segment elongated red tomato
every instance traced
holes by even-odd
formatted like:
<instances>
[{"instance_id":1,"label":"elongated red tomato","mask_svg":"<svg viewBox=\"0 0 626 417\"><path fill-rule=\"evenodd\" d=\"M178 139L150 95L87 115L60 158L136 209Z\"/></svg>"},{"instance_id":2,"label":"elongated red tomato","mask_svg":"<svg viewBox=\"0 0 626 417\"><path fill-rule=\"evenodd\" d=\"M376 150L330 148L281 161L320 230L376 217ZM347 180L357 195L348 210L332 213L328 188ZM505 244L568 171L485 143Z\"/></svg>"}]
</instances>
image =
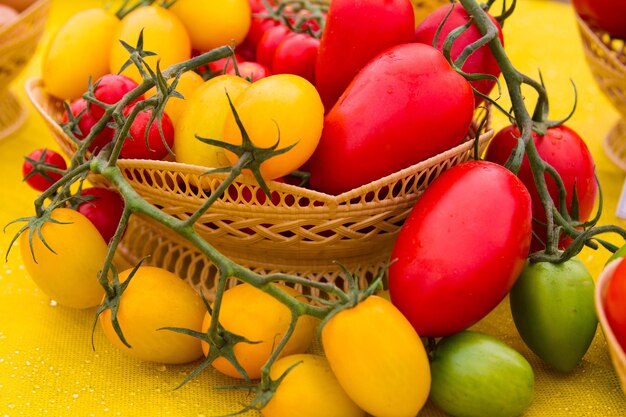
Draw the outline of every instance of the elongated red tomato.
<instances>
[{"instance_id":1,"label":"elongated red tomato","mask_svg":"<svg viewBox=\"0 0 626 417\"><path fill-rule=\"evenodd\" d=\"M316 84L326 110L328 112L359 71L367 62L386 49L393 46L411 41L414 33L414 13L410 0L372 0L368 1L334 0L330 4L324 29L320 42L315 72Z\"/></svg>"},{"instance_id":2,"label":"elongated red tomato","mask_svg":"<svg viewBox=\"0 0 626 417\"><path fill-rule=\"evenodd\" d=\"M472 325L489 313L508 293L522 270L529 249L531 234L531 200L528 190L518 178L502 166L487 161L470 161L451 168L439 176L426 190L415 205L400 232L390 258L396 261L389 268L389 287L391 300L408 319L421 337L437 337L451 335Z\"/></svg>"},{"instance_id":3,"label":"elongated red tomato","mask_svg":"<svg viewBox=\"0 0 626 417\"><path fill-rule=\"evenodd\" d=\"M322 138L310 162L311 177L310 181L312 188L331 194L339 194L390 174L419 162L458 145L464 138L470 125L474 109L474 97L469 83L451 68L441 52L426 44L412 43L397 46L389 49L375 58L358 74L333 108L325 117Z\"/></svg>"}]
</instances>

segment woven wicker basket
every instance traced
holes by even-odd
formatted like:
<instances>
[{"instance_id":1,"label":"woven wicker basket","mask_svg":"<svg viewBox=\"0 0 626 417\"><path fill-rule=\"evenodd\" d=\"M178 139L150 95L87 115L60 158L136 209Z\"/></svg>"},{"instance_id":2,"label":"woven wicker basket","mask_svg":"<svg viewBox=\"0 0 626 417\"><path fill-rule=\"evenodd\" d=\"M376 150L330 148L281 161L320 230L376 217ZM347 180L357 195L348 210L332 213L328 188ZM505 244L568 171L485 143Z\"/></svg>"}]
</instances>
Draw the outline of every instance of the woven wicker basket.
<instances>
[{"instance_id":1,"label":"woven wicker basket","mask_svg":"<svg viewBox=\"0 0 626 417\"><path fill-rule=\"evenodd\" d=\"M281 272L294 274L318 281L332 282L343 288L347 283L341 282L341 270L333 261L339 261L352 270L359 268L362 284L368 282L388 261L397 232L420 194L444 170L472 157L475 133L469 132L467 141L453 149L413 166L338 196L334 196L283 183L269 182L272 199L262 198L258 186L249 177L242 177L225 193L197 223L197 230L206 240L231 259L260 273ZM219 185L225 176L217 174L199 177L207 168L165 161L120 160L118 164L129 182L141 196L164 211L182 219L188 218ZM120 249L120 257L133 264L146 255L151 255L147 263L167 268L185 279L196 288L201 288L210 298L215 290L215 267L194 247L169 229L147 218L133 215ZM74 151L74 146L58 125L62 112L62 102L46 94L39 79L30 79L25 88L35 107L41 114L64 152L70 156ZM479 148L483 150L493 133L489 131L479 136ZM108 186L104 178L96 177L90 180L98 185ZM309 295L309 289L297 288ZM323 295L313 291L311 295Z\"/></svg>"},{"instance_id":2,"label":"woven wicker basket","mask_svg":"<svg viewBox=\"0 0 626 417\"><path fill-rule=\"evenodd\" d=\"M25 120L26 110L8 88L10 84L26 65L33 55L44 29L50 3L50 0L37 0L24 10L15 21L7 25L0 27L0 138L7 136L20 127Z\"/></svg>"},{"instance_id":3,"label":"woven wicker basket","mask_svg":"<svg viewBox=\"0 0 626 417\"><path fill-rule=\"evenodd\" d=\"M626 354L618 342L610 326L609 326L604 308L604 296L606 289L615 269L621 260L621 258L612 262L606 266L598 278L596 283L595 298L596 309L599 321L602 327L609 350L610 356L614 367L619 378L622 390L626 395Z\"/></svg>"},{"instance_id":4,"label":"woven wicker basket","mask_svg":"<svg viewBox=\"0 0 626 417\"><path fill-rule=\"evenodd\" d=\"M610 159L622 169L626 170L626 41L612 38L609 34L595 30L588 26L582 18L578 17L578 25L582 40L587 61L597 83L601 89L620 113L622 117L607 136L603 144L605 151Z\"/></svg>"}]
</instances>

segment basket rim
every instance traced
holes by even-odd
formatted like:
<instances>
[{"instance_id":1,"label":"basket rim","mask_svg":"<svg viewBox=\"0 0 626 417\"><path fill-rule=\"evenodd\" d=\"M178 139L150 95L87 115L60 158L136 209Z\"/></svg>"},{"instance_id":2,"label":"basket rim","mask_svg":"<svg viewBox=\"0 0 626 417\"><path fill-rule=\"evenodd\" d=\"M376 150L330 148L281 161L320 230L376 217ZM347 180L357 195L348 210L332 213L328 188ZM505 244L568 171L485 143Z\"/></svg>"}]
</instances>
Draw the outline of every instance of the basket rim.
<instances>
[{"instance_id":1,"label":"basket rim","mask_svg":"<svg viewBox=\"0 0 626 417\"><path fill-rule=\"evenodd\" d=\"M46 5L48 5L51 0L36 0L19 13L18 17L11 22L7 25L0 27L0 37L4 36L4 35L12 30L18 25L22 24L24 20L34 14Z\"/></svg>"},{"instance_id":2,"label":"basket rim","mask_svg":"<svg viewBox=\"0 0 626 417\"><path fill-rule=\"evenodd\" d=\"M457 153L471 149L476 138L467 140L454 147L427 159L361 186L337 195L333 195L310 189L306 189L309 195L320 200L333 201L338 205L359 197L371 192L375 192L392 181L402 178L414 172L425 170ZM157 168L170 171L182 172L199 175L207 171L207 167L171 161L160 160L130 159L118 159L118 166L125 168L139 168L144 167ZM25 85L27 96L35 108L57 135L65 135L59 124L43 107L38 98L38 93L43 93L42 97L49 97L54 100L61 100L45 92L43 80L36 75L26 80ZM274 181L266 181L271 190L281 190L288 191L302 188L297 186ZM490 139L494 133L493 127L477 136L479 143ZM258 186L255 181L238 181L252 186Z\"/></svg>"},{"instance_id":3,"label":"basket rim","mask_svg":"<svg viewBox=\"0 0 626 417\"><path fill-rule=\"evenodd\" d=\"M612 354L612 360L620 363L622 368L626 367L626 354L621 346L618 342L614 332L611 328L604 308L604 296L608 284L612 277L617 265L625 258L620 258L612 261L607 265L604 268L597 279L595 293L595 303L598 319L601 325L606 339L614 356ZM616 364L613 365L617 368Z\"/></svg>"},{"instance_id":4,"label":"basket rim","mask_svg":"<svg viewBox=\"0 0 626 417\"><path fill-rule=\"evenodd\" d=\"M601 49L615 67L619 68L619 72L626 75L626 65L616 57L616 53L605 44L601 39L600 34L609 36L610 39L615 39L607 32L601 31L597 31L591 28L587 22L577 13L575 14L579 28L583 34L593 40L597 47ZM594 56L598 54L593 53Z\"/></svg>"}]
</instances>

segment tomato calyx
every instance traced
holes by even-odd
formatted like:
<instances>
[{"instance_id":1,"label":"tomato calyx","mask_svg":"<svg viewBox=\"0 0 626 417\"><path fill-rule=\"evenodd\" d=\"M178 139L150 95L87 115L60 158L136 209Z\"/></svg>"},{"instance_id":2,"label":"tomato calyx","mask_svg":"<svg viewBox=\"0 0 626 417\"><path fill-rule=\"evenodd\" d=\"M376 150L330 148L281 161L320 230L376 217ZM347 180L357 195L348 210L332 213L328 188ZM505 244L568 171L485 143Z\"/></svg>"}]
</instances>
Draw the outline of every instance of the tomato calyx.
<instances>
[{"instance_id":1,"label":"tomato calyx","mask_svg":"<svg viewBox=\"0 0 626 417\"><path fill-rule=\"evenodd\" d=\"M265 8L265 12L255 13L254 16L261 18L268 18L283 24L293 32L298 33L304 33L318 39L321 37L324 27L328 5L326 1L304 0L290 0L278 2L277 6L273 6L268 0L261 0Z\"/></svg>"}]
</instances>

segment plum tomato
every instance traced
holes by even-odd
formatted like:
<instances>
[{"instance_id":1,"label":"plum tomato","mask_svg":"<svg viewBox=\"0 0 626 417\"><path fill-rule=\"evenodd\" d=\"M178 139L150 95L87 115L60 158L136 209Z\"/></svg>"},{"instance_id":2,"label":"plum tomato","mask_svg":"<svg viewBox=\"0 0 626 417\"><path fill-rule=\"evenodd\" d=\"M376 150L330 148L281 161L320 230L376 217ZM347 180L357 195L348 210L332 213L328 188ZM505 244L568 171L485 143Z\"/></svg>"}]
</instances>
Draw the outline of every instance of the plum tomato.
<instances>
[{"instance_id":1,"label":"plum tomato","mask_svg":"<svg viewBox=\"0 0 626 417\"><path fill-rule=\"evenodd\" d=\"M482 319L505 298L521 272L528 253L531 235L531 200L527 189L515 175L500 165L484 161L470 161L455 166L444 172L431 183L417 201L401 229L393 248L388 280L391 300L408 319L421 337L438 337L450 335L465 329Z\"/></svg>"},{"instance_id":2,"label":"plum tomato","mask_svg":"<svg viewBox=\"0 0 626 417\"><path fill-rule=\"evenodd\" d=\"M126 159L143 159L160 160L166 157L172 148L174 141L174 127L168 115L164 112L160 121L156 118L150 123L152 114L152 110L143 110L138 113L129 130L129 136L125 139L120 152L120 157ZM124 115L127 116L132 112L134 107L132 106L124 109Z\"/></svg>"},{"instance_id":3,"label":"plum tomato","mask_svg":"<svg viewBox=\"0 0 626 417\"><path fill-rule=\"evenodd\" d=\"M43 167L36 171L35 170L36 165L42 163L61 170L67 170L67 165L65 160L58 152L47 149L37 149L29 154L25 159L22 166L22 173L24 181L33 189L39 191L44 192L52 185L62 177L62 174L48 170Z\"/></svg>"},{"instance_id":4,"label":"plum tomato","mask_svg":"<svg viewBox=\"0 0 626 417\"><path fill-rule=\"evenodd\" d=\"M256 51L256 61L266 67L271 71L273 71L272 65L277 47L286 39L296 34L284 25L278 25L268 29L263 35L259 41Z\"/></svg>"},{"instance_id":5,"label":"plum tomato","mask_svg":"<svg viewBox=\"0 0 626 417\"><path fill-rule=\"evenodd\" d=\"M288 37L281 42L276 48L271 66L272 72L275 74L285 73L299 75L306 79L311 83L315 83L315 67L319 46L319 40L302 32Z\"/></svg>"},{"instance_id":6,"label":"plum tomato","mask_svg":"<svg viewBox=\"0 0 626 417\"><path fill-rule=\"evenodd\" d=\"M76 210L89 219L96 227L107 244L108 244L113 237L118 227L124 208L124 200L118 192L110 189L99 187L92 187L81 190L80 197L84 201L78 205Z\"/></svg>"},{"instance_id":7,"label":"plum tomato","mask_svg":"<svg viewBox=\"0 0 626 417\"><path fill-rule=\"evenodd\" d=\"M611 330L615 336L622 349L626 352L626 303L623 301L626 300L626 262L621 259L613 261L618 265L613 265L614 269L610 279L606 286L602 296L607 320Z\"/></svg>"}]
</instances>

